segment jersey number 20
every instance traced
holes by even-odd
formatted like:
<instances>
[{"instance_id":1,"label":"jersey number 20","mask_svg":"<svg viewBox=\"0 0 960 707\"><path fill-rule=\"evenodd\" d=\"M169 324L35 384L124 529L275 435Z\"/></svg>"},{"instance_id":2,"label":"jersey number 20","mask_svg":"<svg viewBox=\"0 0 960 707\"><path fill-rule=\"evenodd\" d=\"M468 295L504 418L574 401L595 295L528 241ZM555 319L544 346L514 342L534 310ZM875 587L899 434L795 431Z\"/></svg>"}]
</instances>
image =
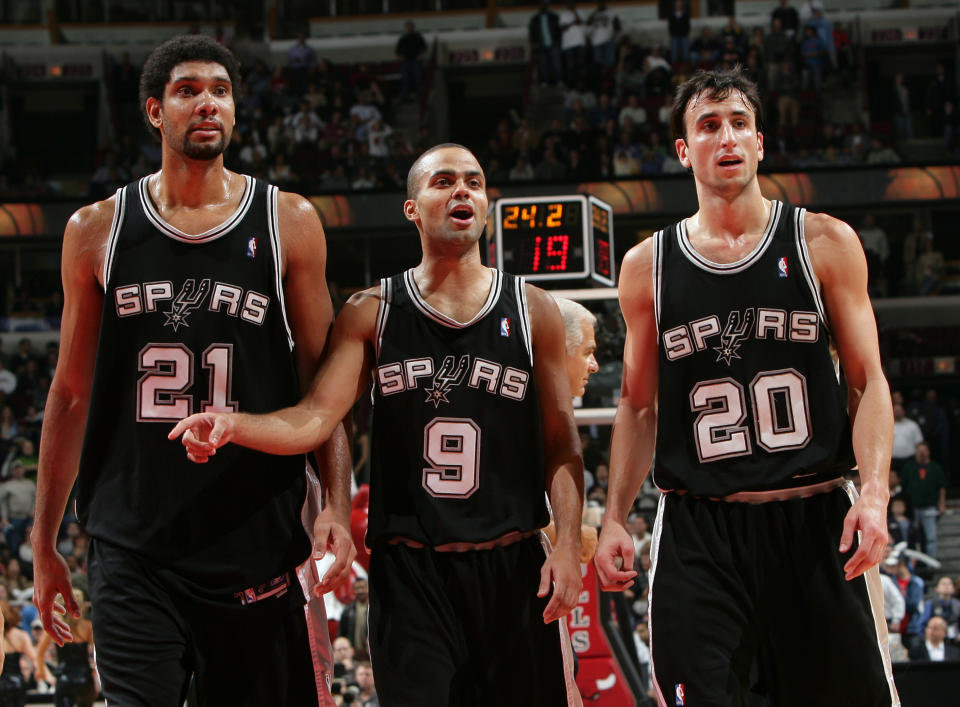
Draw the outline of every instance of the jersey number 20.
<instances>
[{"instance_id":1,"label":"jersey number 20","mask_svg":"<svg viewBox=\"0 0 960 707\"><path fill-rule=\"evenodd\" d=\"M811 433L806 381L803 375L792 368L776 371L760 372L749 385L757 444L768 452L780 452L804 447L810 441ZM730 378L699 382L690 393L691 410L700 413L694 423L694 437L700 462L709 462L752 454L750 430L744 423L747 415L744 388L740 383Z\"/></svg>"},{"instance_id":2,"label":"jersey number 20","mask_svg":"<svg viewBox=\"0 0 960 707\"><path fill-rule=\"evenodd\" d=\"M194 413L193 395L188 392L194 381L194 353L182 344L148 344L139 353L139 371L146 373L138 380L137 395L137 422L175 422ZM233 344L212 344L204 350L201 359L204 368L209 371L209 385L208 396L200 404L199 412L236 412L238 404L230 398L231 393L233 358Z\"/></svg>"}]
</instances>

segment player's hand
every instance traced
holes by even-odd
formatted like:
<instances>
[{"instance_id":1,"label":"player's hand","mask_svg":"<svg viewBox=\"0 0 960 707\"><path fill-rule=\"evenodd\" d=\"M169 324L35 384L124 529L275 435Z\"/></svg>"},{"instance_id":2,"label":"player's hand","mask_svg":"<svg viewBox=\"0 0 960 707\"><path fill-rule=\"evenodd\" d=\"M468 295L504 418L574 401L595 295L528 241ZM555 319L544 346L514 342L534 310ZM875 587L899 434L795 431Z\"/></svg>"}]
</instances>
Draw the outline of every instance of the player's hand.
<instances>
[{"instance_id":1,"label":"player's hand","mask_svg":"<svg viewBox=\"0 0 960 707\"><path fill-rule=\"evenodd\" d=\"M69 567L61 554L54 549L35 552L34 561L34 588L33 597L43 628L60 647L66 642L72 641L72 632L62 617L68 610L75 619L81 617L81 610L73 596Z\"/></svg>"},{"instance_id":2,"label":"player's hand","mask_svg":"<svg viewBox=\"0 0 960 707\"><path fill-rule=\"evenodd\" d=\"M865 489L863 493L855 502L845 517L839 550L842 554L848 552L853 545L855 533L859 531L860 535L858 548L844 565L845 579L851 580L861 575L882 560L888 541L889 533L887 523L887 500L882 493L872 493Z\"/></svg>"},{"instance_id":3,"label":"player's hand","mask_svg":"<svg viewBox=\"0 0 960 707\"><path fill-rule=\"evenodd\" d=\"M196 463L204 463L208 461L209 457L215 454L217 449L225 445L232 439L234 432L234 425L233 416L229 413L198 413L180 420L168 435L168 439L173 440L182 435L182 443L186 449L188 459Z\"/></svg>"},{"instance_id":4,"label":"player's hand","mask_svg":"<svg viewBox=\"0 0 960 707\"><path fill-rule=\"evenodd\" d=\"M348 521L335 515L330 508L326 508L315 518L313 532L313 559L318 560L325 556L327 552L332 552L335 559L313 591L316 595L321 596L337 587L349 578L352 565L357 553L352 538Z\"/></svg>"},{"instance_id":5,"label":"player's hand","mask_svg":"<svg viewBox=\"0 0 960 707\"><path fill-rule=\"evenodd\" d=\"M623 525L615 522L606 522L602 526L594 562L603 591L623 591L632 585L638 573L633 569L634 553L634 547L632 538Z\"/></svg>"},{"instance_id":6,"label":"player's hand","mask_svg":"<svg viewBox=\"0 0 960 707\"><path fill-rule=\"evenodd\" d=\"M547 558L541 569L541 579L537 596L542 598L548 596L552 584L553 590L552 595L543 613L544 622L549 623L565 616L576 606L582 586L578 550L568 545L555 548Z\"/></svg>"}]
</instances>

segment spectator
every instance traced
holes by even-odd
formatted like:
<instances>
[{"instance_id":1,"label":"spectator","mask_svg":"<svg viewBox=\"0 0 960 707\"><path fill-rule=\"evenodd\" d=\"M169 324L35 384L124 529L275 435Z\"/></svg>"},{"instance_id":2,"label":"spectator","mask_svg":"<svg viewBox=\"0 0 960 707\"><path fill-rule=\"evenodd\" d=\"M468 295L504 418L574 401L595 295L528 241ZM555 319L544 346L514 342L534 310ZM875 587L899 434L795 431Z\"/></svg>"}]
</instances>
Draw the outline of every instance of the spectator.
<instances>
[{"instance_id":1,"label":"spectator","mask_svg":"<svg viewBox=\"0 0 960 707\"><path fill-rule=\"evenodd\" d=\"M606 93L601 93L598 98L598 104L591 109L588 109L588 118L591 127L595 129L601 129L611 120L617 120L618 116L617 110L611 99L610 95Z\"/></svg>"},{"instance_id":2,"label":"spectator","mask_svg":"<svg viewBox=\"0 0 960 707\"><path fill-rule=\"evenodd\" d=\"M644 694L652 697L655 696L651 681L651 655L649 645L650 636L648 622L645 617L637 622L634 632L634 646L638 661L638 672L643 688Z\"/></svg>"},{"instance_id":3,"label":"spectator","mask_svg":"<svg viewBox=\"0 0 960 707\"><path fill-rule=\"evenodd\" d=\"M806 26L813 27L822 46L826 59L824 67L826 70L837 65L836 61L833 28L831 24L824 14L822 6L816 1L813 6L813 15L805 22Z\"/></svg>"},{"instance_id":4,"label":"spectator","mask_svg":"<svg viewBox=\"0 0 960 707\"><path fill-rule=\"evenodd\" d=\"M917 283L917 292L922 296L936 294L941 284L946 266L943 253L936 249L932 238L925 238L922 242L920 254L917 256L913 281Z\"/></svg>"},{"instance_id":5,"label":"spectator","mask_svg":"<svg viewBox=\"0 0 960 707\"><path fill-rule=\"evenodd\" d=\"M938 581L935 589L936 593L934 597L925 601L923 611L919 623L921 628L925 628L933 617L940 617L946 622L946 638L952 642L957 639L960 619L960 601L955 597L956 589L953 578L943 575Z\"/></svg>"},{"instance_id":6,"label":"spectator","mask_svg":"<svg viewBox=\"0 0 960 707\"><path fill-rule=\"evenodd\" d=\"M332 642L332 647L334 663L334 679L340 679L346 683L355 682L355 677L356 665L354 661L355 652L349 639L343 636L339 636Z\"/></svg>"},{"instance_id":7,"label":"spectator","mask_svg":"<svg viewBox=\"0 0 960 707\"><path fill-rule=\"evenodd\" d=\"M0 440L7 441L12 441L17 435L19 431L19 427L18 422L10 405L4 405L0 411Z\"/></svg>"},{"instance_id":8,"label":"spectator","mask_svg":"<svg viewBox=\"0 0 960 707\"><path fill-rule=\"evenodd\" d=\"M666 58L662 56L661 47L654 45L643 61L643 70L646 76L645 83L647 95L664 96L671 92L671 76L672 68Z\"/></svg>"},{"instance_id":9,"label":"spectator","mask_svg":"<svg viewBox=\"0 0 960 707\"><path fill-rule=\"evenodd\" d=\"M763 51L767 69L767 80L770 87L777 87L780 73L784 62L793 62L796 50L793 38L784 31L782 21L779 17L774 17L771 30L765 37L763 43Z\"/></svg>"},{"instance_id":10,"label":"spectator","mask_svg":"<svg viewBox=\"0 0 960 707\"><path fill-rule=\"evenodd\" d=\"M934 616L927 625L924 634L924 640L913 646L909 651L910 660L935 662L954 661L960 661L960 648L944 642L947 635L947 624L941 617Z\"/></svg>"},{"instance_id":11,"label":"spectator","mask_svg":"<svg viewBox=\"0 0 960 707\"><path fill-rule=\"evenodd\" d=\"M647 117L646 111L640 104L639 98L636 94L632 94L628 97L626 105L621 108L618 118L618 123L621 128L628 126L630 127L646 123ZM631 122L627 123L628 119Z\"/></svg>"},{"instance_id":12,"label":"spectator","mask_svg":"<svg viewBox=\"0 0 960 707\"><path fill-rule=\"evenodd\" d=\"M641 513L632 513L628 518L629 527L634 546L635 553L638 554L643 543L652 540L649 521L647 517Z\"/></svg>"},{"instance_id":13,"label":"spectator","mask_svg":"<svg viewBox=\"0 0 960 707\"><path fill-rule=\"evenodd\" d=\"M679 62L685 62L690 60L690 34L691 28L689 11L684 0L675 0L674 7L668 21L668 28L670 39L670 60L675 64Z\"/></svg>"},{"instance_id":14,"label":"spectator","mask_svg":"<svg viewBox=\"0 0 960 707\"><path fill-rule=\"evenodd\" d=\"M360 661L356 667L356 679L359 690L358 698L362 707L379 707L379 701L375 689L374 674L370 662L366 661Z\"/></svg>"},{"instance_id":15,"label":"spectator","mask_svg":"<svg viewBox=\"0 0 960 707\"><path fill-rule=\"evenodd\" d=\"M947 103L955 104L955 91L951 81L947 78L946 64L941 61L937 63L935 75L928 86L925 99L926 113L929 123L931 137L943 137L944 133Z\"/></svg>"},{"instance_id":16,"label":"spectator","mask_svg":"<svg viewBox=\"0 0 960 707\"><path fill-rule=\"evenodd\" d=\"M371 101L371 94L367 91L361 91L358 96L356 104L351 107L349 112L351 119L356 121L360 125L365 127L377 120L382 120L382 115L380 111ZM364 128L364 136L366 131Z\"/></svg>"},{"instance_id":17,"label":"spectator","mask_svg":"<svg viewBox=\"0 0 960 707\"><path fill-rule=\"evenodd\" d=\"M802 68L803 88L807 90L812 89L818 94L822 93L823 85L823 75L826 53L826 49L817 33L816 29L810 25L806 25L800 47L800 53L802 61Z\"/></svg>"},{"instance_id":18,"label":"spectator","mask_svg":"<svg viewBox=\"0 0 960 707\"><path fill-rule=\"evenodd\" d=\"M905 614L905 602L895 579L890 573L896 565L896 559L892 564L882 563L879 568L884 598L884 615L890 632L896 634L899 641L900 626ZM888 545L888 558L890 549Z\"/></svg>"},{"instance_id":19,"label":"spectator","mask_svg":"<svg viewBox=\"0 0 960 707\"><path fill-rule=\"evenodd\" d=\"M854 63L854 54L850 35L845 26L837 22L832 31L832 40L835 58L835 65L845 78L851 76Z\"/></svg>"},{"instance_id":20,"label":"spectator","mask_svg":"<svg viewBox=\"0 0 960 707\"><path fill-rule=\"evenodd\" d=\"M724 69L729 70L738 64L743 63L743 54L736 41L736 37L731 35L727 35L723 37L723 45L719 57L719 62Z\"/></svg>"},{"instance_id":21,"label":"spectator","mask_svg":"<svg viewBox=\"0 0 960 707\"><path fill-rule=\"evenodd\" d=\"M269 170L269 179L271 183L282 185L288 184L296 180L296 176L291 170L284 157L283 153L279 152L274 156L274 161Z\"/></svg>"},{"instance_id":22,"label":"spectator","mask_svg":"<svg viewBox=\"0 0 960 707\"><path fill-rule=\"evenodd\" d=\"M710 26L706 26L701 29L699 37L691 43L691 61L696 65L705 65L712 66L718 59L721 47L719 43L713 36Z\"/></svg>"},{"instance_id":23,"label":"spectator","mask_svg":"<svg viewBox=\"0 0 960 707\"><path fill-rule=\"evenodd\" d=\"M427 50L427 45L423 36L415 30L413 21L406 21L405 26L405 33L398 39L395 50L395 54L401 61L401 102L407 102L411 94L419 94L423 84L423 73L422 58Z\"/></svg>"},{"instance_id":24,"label":"spectator","mask_svg":"<svg viewBox=\"0 0 960 707\"><path fill-rule=\"evenodd\" d=\"M919 425L925 441L930 445L932 455L941 461L944 466L949 469L949 425L946 411L938 404L938 395L936 389L930 388L925 393L923 399L911 403L907 408L907 415Z\"/></svg>"},{"instance_id":25,"label":"spectator","mask_svg":"<svg viewBox=\"0 0 960 707\"><path fill-rule=\"evenodd\" d=\"M610 71L617 65L616 45L618 36L621 30L621 24L619 18L611 11L607 7L605 0L601 0L595 10L588 18L587 23L590 34L590 39L593 49L594 62L605 71Z\"/></svg>"},{"instance_id":26,"label":"spectator","mask_svg":"<svg viewBox=\"0 0 960 707\"><path fill-rule=\"evenodd\" d=\"M18 344L17 350L10 356L7 362L8 367L19 374L22 368L32 361L36 362L39 358L33 350L30 338L21 338Z\"/></svg>"},{"instance_id":27,"label":"spectator","mask_svg":"<svg viewBox=\"0 0 960 707\"><path fill-rule=\"evenodd\" d=\"M924 541L924 551L933 558L937 557L938 546L937 527L938 516L946 511L946 478L943 468L936 462L931 460L929 446L922 441L916 446L915 459L904 464L901 474L904 491L909 497L913 508L915 524L922 529Z\"/></svg>"},{"instance_id":28,"label":"spectator","mask_svg":"<svg viewBox=\"0 0 960 707\"><path fill-rule=\"evenodd\" d=\"M731 14L728 18L727 22L720 31L721 42L725 44L727 37L733 37L736 48L741 54L745 53L747 45L747 36L743 29L737 22L735 16Z\"/></svg>"},{"instance_id":29,"label":"spectator","mask_svg":"<svg viewBox=\"0 0 960 707\"><path fill-rule=\"evenodd\" d=\"M356 655L360 659L367 659L369 655L367 651L367 616L369 608L369 592L367 579L358 577L354 580L353 591L355 600L345 606L340 618L339 629L339 635L349 639ZM357 668L359 673L359 664Z\"/></svg>"},{"instance_id":30,"label":"spectator","mask_svg":"<svg viewBox=\"0 0 960 707\"><path fill-rule=\"evenodd\" d=\"M875 285L878 279L882 279L889 253L889 246L886 232L876 225L873 214L867 213L864 217L859 233L860 238L866 255L868 267L868 278L871 285Z\"/></svg>"},{"instance_id":31,"label":"spectator","mask_svg":"<svg viewBox=\"0 0 960 707\"><path fill-rule=\"evenodd\" d=\"M912 519L908 514L908 502L902 497L898 497L891 500L888 515L888 528L891 542L895 544L906 542L909 547L916 549L920 548L919 535Z\"/></svg>"},{"instance_id":32,"label":"spectator","mask_svg":"<svg viewBox=\"0 0 960 707\"><path fill-rule=\"evenodd\" d=\"M514 165L509 172L509 179L512 181L532 181L535 175L533 170L524 154L519 154Z\"/></svg>"},{"instance_id":33,"label":"spectator","mask_svg":"<svg viewBox=\"0 0 960 707\"><path fill-rule=\"evenodd\" d=\"M36 499L36 486L33 481L25 478L25 470L22 463L15 461L11 465L11 478L0 485L0 527L2 527L7 546L12 554L16 555L21 544L25 539L27 526L31 523L34 512Z\"/></svg>"},{"instance_id":34,"label":"spectator","mask_svg":"<svg viewBox=\"0 0 960 707\"><path fill-rule=\"evenodd\" d=\"M917 259L924 246L923 245L926 240L932 240L933 235L925 226L922 216L917 215L913 218L912 229L904 239L902 260L904 268L904 275L903 290L909 294L916 294L917 287L916 274L916 267Z\"/></svg>"},{"instance_id":35,"label":"spectator","mask_svg":"<svg viewBox=\"0 0 960 707\"><path fill-rule=\"evenodd\" d=\"M900 629L903 645L909 649L920 635L919 622L923 607L924 581L913 573L904 554L895 551L884 561L887 568L894 568L894 577L901 595L904 599L904 617L901 622Z\"/></svg>"},{"instance_id":36,"label":"spectator","mask_svg":"<svg viewBox=\"0 0 960 707\"><path fill-rule=\"evenodd\" d=\"M565 80L568 85L573 85L583 67L586 54L586 26L580 16L574 0L569 0L566 9L561 11L559 16Z\"/></svg>"},{"instance_id":37,"label":"spectator","mask_svg":"<svg viewBox=\"0 0 960 707\"><path fill-rule=\"evenodd\" d=\"M534 175L537 180L542 181L557 181L563 179L566 175L566 168L558 159L552 145L545 148L542 159L534 170Z\"/></svg>"},{"instance_id":38,"label":"spectator","mask_svg":"<svg viewBox=\"0 0 960 707\"><path fill-rule=\"evenodd\" d=\"M796 38L799 27L799 16L797 10L790 5L788 0L779 0L779 4L771 13L771 27L778 19L785 34L792 39Z\"/></svg>"},{"instance_id":39,"label":"spectator","mask_svg":"<svg viewBox=\"0 0 960 707\"><path fill-rule=\"evenodd\" d=\"M321 131L324 125L307 101L302 101L298 112L292 114L288 117L287 122L292 139L295 144L308 143L315 144L318 140ZM261 156L266 157L266 153Z\"/></svg>"},{"instance_id":40,"label":"spectator","mask_svg":"<svg viewBox=\"0 0 960 707\"><path fill-rule=\"evenodd\" d=\"M897 141L912 140L914 136L911 99L909 90L904 81L904 75L903 71L897 71L894 76L893 93L893 112L892 116L895 134Z\"/></svg>"},{"instance_id":41,"label":"spectator","mask_svg":"<svg viewBox=\"0 0 960 707\"><path fill-rule=\"evenodd\" d=\"M370 156L376 159L384 159L390 155L390 138L393 134L394 130L381 119L377 119L370 124L367 133L367 137Z\"/></svg>"},{"instance_id":42,"label":"spectator","mask_svg":"<svg viewBox=\"0 0 960 707\"><path fill-rule=\"evenodd\" d=\"M308 72L317 65L317 56L315 50L307 43L305 33L301 32L297 37L296 41L288 50L286 55L290 89L298 97L303 94L307 83Z\"/></svg>"},{"instance_id":43,"label":"spectator","mask_svg":"<svg viewBox=\"0 0 960 707\"><path fill-rule=\"evenodd\" d=\"M541 85L553 85L562 79L561 33L558 15L549 9L549 0L541 0L540 7L537 13L532 16L528 24L528 35L533 48L538 70L538 75Z\"/></svg>"},{"instance_id":44,"label":"spectator","mask_svg":"<svg viewBox=\"0 0 960 707\"><path fill-rule=\"evenodd\" d=\"M867 153L866 164L885 164L889 165L901 162L899 155L890 146L884 145L882 141L878 138L872 138L869 152Z\"/></svg>"},{"instance_id":45,"label":"spectator","mask_svg":"<svg viewBox=\"0 0 960 707\"><path fill-rule=\"evenodd\" d=\"M905 464L914 458L917 446L924 441L922 430L915 421L906 416L904 406L895 402L893 406L894 422L894 430L892 456L892 468L901 472Z\"/></svg>"},{"instance_id":46,"label":"spectator","mask_svg":"<svg viewBox=\"0 0 960 707\"><path fill-rule=\"evenodd\" d=\"M772 86L773 90L778 94L777 103L777 110L780 128L789 128L796 127L799 123L799 108L800 78L796 75L794 63L788 59L782 62L777 80Z\"/></svg>"}]
</instances>

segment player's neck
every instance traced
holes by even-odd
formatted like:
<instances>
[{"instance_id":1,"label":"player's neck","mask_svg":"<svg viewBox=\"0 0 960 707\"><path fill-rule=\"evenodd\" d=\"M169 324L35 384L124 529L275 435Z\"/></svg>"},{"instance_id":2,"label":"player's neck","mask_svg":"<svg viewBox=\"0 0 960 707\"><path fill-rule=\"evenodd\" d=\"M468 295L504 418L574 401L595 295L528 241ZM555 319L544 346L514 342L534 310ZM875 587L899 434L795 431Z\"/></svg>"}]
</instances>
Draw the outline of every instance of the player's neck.
<instances>
[{"instance_id":1,"label":"player's neck","mask_svg":"<svg viewBox=\"0 0 960 707\"><path fill-rule=\"evenodd\" d=\"M489 283L489 271L481 262L478 247L475 246L463 252L438 253L434 251L425 251L423 258L415 269L414 274L418 287L424 296L441 291L464 291L472 285L476 285L478 278Z\"/></svg>"},{"instance_id":2,"label":"player's neck","mask_svg":"<svg viewBox=\"0 0 960 707\"><path fill-rule=\"evenodd\" d=\"M742 190L731 196L711 191L698 185L699 210L688 222L688 232L691 238L720 238L730 241L740 241L743 237L754 235L761 236L766 228L769 218L771 203L762 196L758 182L754 179Z\"/></svg>"},{"instance_id":3,"label":"player's neck","mask_svg":"<svg viewBox=\"0 0 960 707\"><path fill-rule=\"evenodd\" d=\"M192 208L223 204L232 200L232 180L235 175L224 168L222 155L212 160L193 160L172 152L164 145L161 171L150 178L150 194L159 208L163 209L183 207Z\"/></svg>"}]
</instances>

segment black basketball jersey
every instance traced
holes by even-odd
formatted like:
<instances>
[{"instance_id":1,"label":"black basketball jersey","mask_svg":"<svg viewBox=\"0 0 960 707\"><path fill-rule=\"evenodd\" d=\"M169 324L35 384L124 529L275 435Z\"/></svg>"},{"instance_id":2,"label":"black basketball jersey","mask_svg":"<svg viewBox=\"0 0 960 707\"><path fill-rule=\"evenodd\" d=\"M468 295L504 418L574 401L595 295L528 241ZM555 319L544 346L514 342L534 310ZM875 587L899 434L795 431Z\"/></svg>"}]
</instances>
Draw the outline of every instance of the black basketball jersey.
<instances>
[{"instance_id":1,"label":"black basketball jersey","mask_svg":"<svg viewBox=\"0 0 960 707\"><path fill-rule=\"evenodd\" d=\"M247 177L244 196L236 212L219 226L199 235L188 235L162 220L147 192L148 177L119 190L104 266L105 296L89 418L79 471L78 517L91 535L135 552L211 591L236 591L266 581L290 569L308 556L310 544L299 517L306 493L304 456L275 457L232 445L225 446L205 464L190 463L181 444L166 439L173 423L190 414L203 411L267 412L298 402L299 394L292 339L285 315L277 218L277 189Z\"/></svg>"},{"instance_id":2,"label":"black basketball jersey","mask_svg":"<svg viewBox=\"0 0 960 707\"><path fill-rule=\"evenodd\" d=\"M767 490L811 484L841 475L854 466L845 384L832 348L826 312L808 254L803 229L804 210L774 200L767 229L754 251L736 263L719 264L708 261L689 244L684 220L654 235L654 298L659 342L658 423L654 481L663 490L685 490L698 495L718 497L745 490Z\"/></svg>"},{"instance_id":3,"label":"black basketball jersey","mask_svg":"<svg viewBox=\"0 0 960 707\"><path fill-rule=\"evenodd\" d=\"M533 373L532 345L523 279L494 270L490 297L470 322L459 323L432 308L419 294L411 270L382 281L374 376L370 514L367 544L373 547L379 541L398 535L432 546L455 542L482 543L513 531L524 532L545 526L549 520L544 500L545 478L539 408Z\"/></svg>"}]
</instances>

